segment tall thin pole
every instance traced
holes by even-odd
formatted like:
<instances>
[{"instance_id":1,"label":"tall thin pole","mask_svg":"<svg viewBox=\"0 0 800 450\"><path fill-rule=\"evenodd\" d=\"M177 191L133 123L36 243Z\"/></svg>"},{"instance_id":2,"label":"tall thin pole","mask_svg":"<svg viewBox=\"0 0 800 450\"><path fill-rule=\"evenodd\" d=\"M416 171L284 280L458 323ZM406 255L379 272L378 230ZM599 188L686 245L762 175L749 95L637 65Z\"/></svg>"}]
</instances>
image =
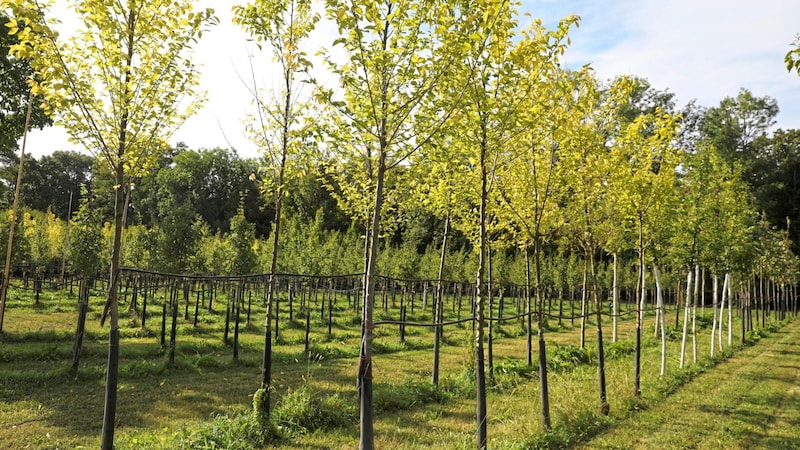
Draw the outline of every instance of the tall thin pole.
<instances>
[{"instance_id":1,"label":"tall thin pole","mask_svg":"<svg viewBox=\"0 0 800 450\"><path fill-rule=\"evenodd\" d=\"M23 168L23 162L32 108L32 102L33 94L31 89L29 95L25 124L23 132L23 140L20 154L18 172L15 190L8 243L4 270L3 274L2 285L0 289L0 333L2 333L7 293L14 233L15 229Z\"/></svg>"}]
</instances>

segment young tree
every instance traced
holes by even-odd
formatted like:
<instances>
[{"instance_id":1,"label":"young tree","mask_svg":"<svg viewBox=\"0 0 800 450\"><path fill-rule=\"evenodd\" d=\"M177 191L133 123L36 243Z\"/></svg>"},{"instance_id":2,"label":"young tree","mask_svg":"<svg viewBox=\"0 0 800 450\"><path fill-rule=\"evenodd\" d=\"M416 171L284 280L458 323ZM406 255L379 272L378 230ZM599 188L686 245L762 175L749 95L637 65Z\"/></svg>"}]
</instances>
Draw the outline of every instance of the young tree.
<instances>
[{"instance_id":1,"label":"young tree","mask_svg":"<svg viewBox=\"0 0 800 450\"><path fill-rule=\"evenodd\" d=\"M641 395L640 384L641 354L641 335L646 294L645 283L646 252L652 249L659 237L659 231L664 225L666 211L665 202L673 188L676 176L675 169L679 161L679 154L673 146L676 129L676 116L657 108L655 113L641 115L622 129L619 139L611 149L611 157L614 163L612 195L619 196L625 212L625 217L634 224L637 236L636 251L639 258L639 273L641 296L637 304L637 315L633 393L637 396Z\"/></svg>"},{"instance_id":2,"label":"young tree","mask_svg":"<svg viewBox=\"0 0 800 450\"><path fill-rule=\"evenodd\" d=\"M80 208L76 214L75 222L70 230L69 252L72 269L81 276L79 291L79 308L73 352L72 370L73 374L77 372L84 334L89 297L89 277L97 272L101 264L102 238L101 228L95 211L88 206L88 199L84 196Z\"/></svg>"},{"instance_id":3,"label":"young tree","mask_svg":"<svg viewBox=\"0 0 800 450\"><path fill-rule=\"evenodd\" d=\"M73 139L95 155L114 174L114 229L108 298L101 322L110 317L109 348L105 408L101 445L103 449L112 449L115 424L119 347L119 333L117 296L126 188L167 149L166 140L183 121L197 109L198 102L181 103L183 99L193 97L198 73L189 56L189 51L207 26L216 22L211 9L195 12L192 0L130 0L126 2L110 2L99 0L75 0L71 3L81 23L76 35L66 40L62 39L56 30L57 21L50 19L48 5L35 0L3 0L2 7L12 12L11 33L17 35L20 43L12 47L12 53L21 58L30 57L32 65L41 78L32 84L33 93L41 100L45 111L56 116L56 122L64 126Z\"/></svg>"},{"instance_id":4,"label":"young tree","mask_svg":"<svg viewBox=\"0 0 800 450\"><path fill-rule=\"evenodd\" d=\"M162 271L175 274L181 274L194 271L198 269L197 258L201 220L192 206L192 193L190 189L190 175L184 171L175 168L174 170L161 170L156 177L158 188L158 227L153 229L157 232L156 239L155 255L156 269Z\"/></svg>"},{"instance_id":5,"label":"young tree","mask_svg":"<svg viewBox=\"0 0 800 450\"><path fill-rule=\"evenodd\" d=\"M256 240L255 233L255 226L247 221L244 215L244 208L240 205L239 209L231 221L231 230L227 237L232 251L230 272L234 275L244 275L253 274L257 268L257 259L256 254L253 248Z\"/></svg>"},{"instance_id":6,"label":"young tree","mask_svg":"<svg viewBox=\"0 0 800 450\"><path fill-rule=\"evenodd\" d=\"M272 235L272 247L266 298L267 306L264 338L265 342L262 360L261 397L262 403L258 405L264 415L268 418L270 405L272 348L271 333L276 273L278 265L282 207L286 189L287 178L292 177L293 173L309 163L305 161L312 148L301 141L310 124L304 122L305 106L299 102L301 92L300 83L308 80L308 69L312 66L301 46L314 29L319 16L313 12L310 0L292 0L286 1L258 0L245 6L234 7L235 21L259 41L266 41L281 69L281 89L270 98L258 92L254 85L250 90L256 102L257 112L248 126L250 137L263 151L265 170L269 175L267 189L274 191L274 215Z\"/></svg>"},{"instance_id":7,"label":"young tree","mask_svg":"<svg viewBox=\"0 0 800 450\"><path fill-rule=\"evenodd\" d=\"M457 32L457 25L463 26L475 13L451 2L436 0L399 2L392 0L329 0L327 4L327 15L338 26L339 36L334 43L342 53L324 52L329 69L338 76L342 90L341 95L331 90L321 91L322 100L332 109L332 130L336 136L330 147L340 158L361 170L351 170L350 175L359 180L361 185L374 194L370 200L355 202L371 214L365 248L365 289L362 327L363 335L358 375L360 394L361 427L360 448L369 450L374 447L372 392L372 364L373 314L377 256L385 198L387 174L428 142L452 110L455 99L440 99L449 104L442 108L426 108L434 88L458 60L469 35ZM350 189L348 193L357 193L358 189Z\"/></svg>"}]
</instances>

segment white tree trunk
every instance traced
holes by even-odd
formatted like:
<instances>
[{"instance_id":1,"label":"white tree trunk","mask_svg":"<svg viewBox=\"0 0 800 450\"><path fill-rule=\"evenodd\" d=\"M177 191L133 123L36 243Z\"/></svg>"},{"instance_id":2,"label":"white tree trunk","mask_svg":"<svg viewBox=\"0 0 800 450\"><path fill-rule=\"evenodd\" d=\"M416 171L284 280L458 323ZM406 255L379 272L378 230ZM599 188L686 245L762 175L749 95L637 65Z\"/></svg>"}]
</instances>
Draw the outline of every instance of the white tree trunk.
<instances>
[{"instance_id":1,"label":"white tree trunk","mask_svg":"<svg viewBox=\"0 0 800 450\"><path fill-rule=\"evenodd\" d=\"M697 303L699 296L699 289L700 283L699 277L701 273L699 265L695 265L695 270L694 293L692 300L692 333L693 355L693 363L697 363L697 340L696 325L697 307Z\"/></svg>"},{"instance_id":2,"label":"white tree trunk","mask_svg":"<svg viewBox=\"0 0 800 450\"><path fill-rule=\"evenodd\" d=\"M728 346L730 347L732 344L732 304L733 300L732 291L732 280L730 272L726 273L728 289L728 295L727 293L728 301Z\"/></svg>"},{"instance_id":3,"label":"white tree trunk","mask_svg":"<svg viewBox=\"0 0 800 450\"><path fill-rule=\"evenodd\" d=\"M723 347L723 339L722 337L724 317L727 295L729 279L728 273L725 274L721 295L721 302L719 310L718 330L717 335L717 339L719 350L722 351Z\"/></svg>"},{"instance_id":4,"label":"white tree trunk","mask_svg":"<svg viewBox=\"0 0 800 450\"><path fill-rule=\"evenodd\" d=\"M585 349L585 337L586 323L588 312L588 298L588 289L587 285L588 281L588 262L585 261L584 264L582 289L581 308L580 335L580 349Z\"/></svg>"},{"instance_id":5,"label":"white tree trunk","mask_svg":"<svg viewBox=\"0 0 800 450\"><path fill-rule=\"evenodd\" d=\"M653 269L656 287L657 309L658 320L656 326L656 330L660 329L661 341L661 361L660 376L663 377L666 372L666 345L665 322L664 305L661 284L661 275L657 265L654 262Z\"/></svg>"},{"instance_id":6,"label":"white tree trunk","mask_svg":"<svg viewBox=\"0 0 800 450\"><path fill-rule=\"evenodd\" d=\"M710 356L713 358L715 355L715 335L717 324L717 311L718 289L718 278L716 274L712 274L712 302L713 314L712 319Z\"/></svg>"},{"instance_id":7,"label":"white tree trunk","mask_svg":"<svg viewBox=\"0 0 800 450\"><path fill-rule=\"evenodd\" d=\"M687 339L689 318L692 288L692 268L690 268L687 273L686 290L686 295L684 317L682 335L681 347L680 362L679 367L683 370L685 364L686 343Z\"/></svg>"}]
</instances>

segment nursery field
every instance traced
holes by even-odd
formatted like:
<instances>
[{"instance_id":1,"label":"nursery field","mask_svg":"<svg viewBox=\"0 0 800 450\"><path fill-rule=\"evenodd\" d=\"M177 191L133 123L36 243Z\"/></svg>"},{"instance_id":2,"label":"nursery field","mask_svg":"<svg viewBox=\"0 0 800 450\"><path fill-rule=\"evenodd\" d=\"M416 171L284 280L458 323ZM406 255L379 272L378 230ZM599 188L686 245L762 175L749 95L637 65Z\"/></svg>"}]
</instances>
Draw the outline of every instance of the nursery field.
<instances>
[{"instance_id":1,"label":"nursery field","mask_svg":"<svg viewBox=\"0 0 800 450\"><path fill-rule=\"evenodd\" d=\"M116 440L116 448L357 448L359 427L356 371L360 334L356 295L342 288L282 290L278 334L273 347L273 413L277 426L266 443L251 414L253 394L260 385L264 311L257 288L245 295L232 283L219 286L211 306L205 291L152 287L144 328L141 315L146 290L123 296L122 334ZM768 320L765 327L747 334L749 345L741 347L739 312L733 310L732 347L727 344L727 322L722 350L709 359L711 310L698 308L697 363L692 363L692 346L689 338L686 369L679 369L680 327L675 327L675 305L668 307L667 375L660 377L660 341L655 338L653 314L647 316L643 343L642 398L632 397L634 314L621 317L618 343L611 344L611 319L603 317L610 417L599 415L595 323L587 322L585 350L580 350L580 319L550 317L547 334L552 431L541 433L538 374L526 364L525 326L520 318L493 322L488 407L489 448L556 448L576 446L616 448L779 448L800 438L797 377L800 366L799 325ZM0 448L97 448L100 439L108 331L98 326L103 304L102 288L92 295L78 372L71 372L77 313L77 294L62 286L45 287L37 303L31 291L11 283L0 350ZM375 381L376 449L475 448L475 394L472 322L445 326L438 387L431 384L433 329L414 325L432 322L431 296L421 290L392 289L376 299ZM445 321L470 317L470 301L454 294L445 301ZM515 317L520 303L507 293L504 300L495 298L492 317ZM169 341L170 316L163 304L180 305L173 348ZM564 315L581 307L566 302L560 305Z\"/></svg>"},{"instance_id":2,"label":"nursery field","mask_svg":"<svg viewBox=\"0 0 800 450\"><path fill-rule=\"evenodd\" d=\"M690 448L715 449L785 449L796 448L800 439L800 387L800 351L798 344L800 325L794 321L752 347L741 349L723 363L704 373L663 401L610 427L602 434L585 444L583 448L643 448L677 449Z\"/></svg>"}]
</instances>

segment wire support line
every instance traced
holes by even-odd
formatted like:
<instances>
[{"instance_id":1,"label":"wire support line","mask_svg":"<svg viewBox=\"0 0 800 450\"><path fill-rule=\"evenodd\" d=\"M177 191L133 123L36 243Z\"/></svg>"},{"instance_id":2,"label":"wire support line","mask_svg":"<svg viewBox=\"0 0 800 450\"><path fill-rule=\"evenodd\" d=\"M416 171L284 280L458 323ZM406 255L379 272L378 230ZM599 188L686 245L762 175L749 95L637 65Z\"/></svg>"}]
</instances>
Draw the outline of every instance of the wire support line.
<instances>
[{"instance_id":1,"label":"wire support line","mask_svg":"<svg viewBox=\"0 0 800 450\"><path fill-rule=\"evenodd\" d=\"M373 327L381 325L400 325L414 327L437 327L455 325L479 320L477 315L457 320L434 323L426 323L396 320L382 320L373 322ZM502 322L514 320L529 316L534 316L539 314L536 310L529 313L523 313L512 316L500 318L498 317L484 317L482 320L492 322ZM555 319L567 320L585 318L591 318L596 314L592 313L588 313L584 315L568 316L560 316L544 312L543 316ZM638 311L629 311L629 312L617 314L616 317L621 317L636 314ZM659 308L651 308L647 309L643 309L642 312L650 312L655 311ZM608 313L601 313L605 317L612 317L616 315Z\"/></svg>"}]
</instances>

